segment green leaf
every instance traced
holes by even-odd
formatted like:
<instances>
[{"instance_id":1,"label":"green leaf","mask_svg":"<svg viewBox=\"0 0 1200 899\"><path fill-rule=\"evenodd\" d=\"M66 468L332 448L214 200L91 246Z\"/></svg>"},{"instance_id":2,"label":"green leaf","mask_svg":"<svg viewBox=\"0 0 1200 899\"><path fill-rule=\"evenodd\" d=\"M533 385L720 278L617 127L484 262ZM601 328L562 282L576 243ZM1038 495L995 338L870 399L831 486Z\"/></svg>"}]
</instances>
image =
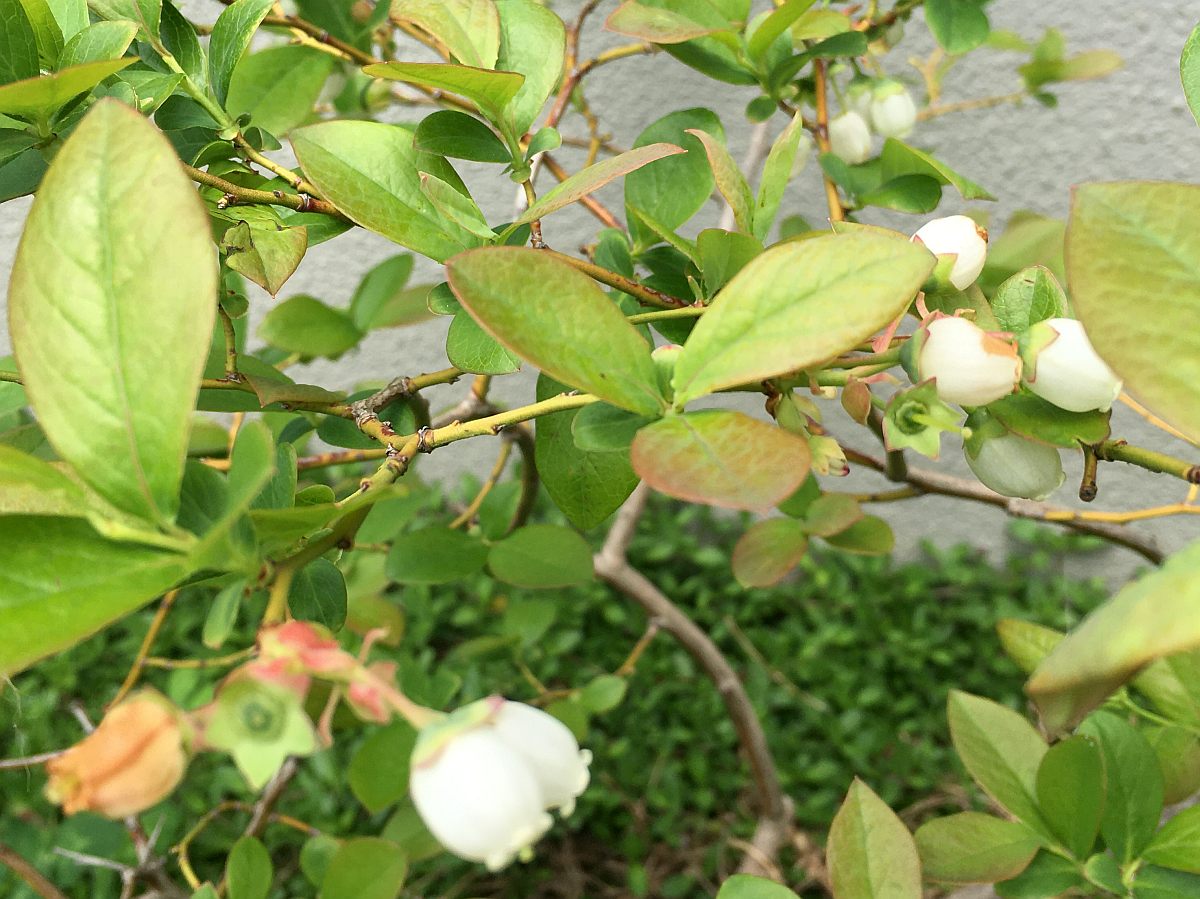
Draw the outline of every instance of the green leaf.
<instances>
[{"instance_id":1,"label":"green leaf","mask_svg":"<svg viewBox=\"0 0 1200 899\"><path fill-rule=\"evenodd\" d=\"M1144 734L1155 751L1164 781L1164 804L1168 806L1181 802L1195 794L1200 788L1200 738L1183 726L1170 725L1160 728L1146 728Z\"/></svg>"},{"instance_id":2,"label":"green leaf","mask_svg":"<svg viewBox=\"0 0 1200 899\"><path fill-rule=\"evenodd\" d=\"M1058 855L1043 851L1039 853L1024 871L1015 878L995 885L996 892L1006 899L1048 899L1066 894L1073 888L1087 885L1078 871L1078 863Z\"/></svg>"},{"instance_id":3,"label":"green leaf","mask_svg":"<svg viewBox=\"0 0 1200 899\"><path fill-rule=\"evenodd\" d=\"M881 155L882 177L885 183L903 175L916 174L925 175L932 178L941 184L954 186L964 199L995 200L994 196L984 188L962 176L934 157L894 138L887 138Z\"/></svg>"},{"instance_id":4,"label":"green leaf","mask_svg":"<svg viewBox=\"0 0 1200 899\"><path fill-rule=\"evenodd\" d=\"M627 452L638 430L653 420L604 403L595 403L578 410L571 428L575 444L581 450L587 452Z\"/></svg>"},{"instance_id":5,"label":"green leaf","mask_svg":"<svg viewBox=\"0 0 1200 899\"><path fill-rule=\"evenodd\" d=\"M0 641L0 675L12 675L47 655L66 649L159 596L192 571L188 558L182 555L131 543L116 543L103 539L83 520L13 515L0 517L0 613L4 620L6 640Z\"/></svg>"},{"instance_id":6,"label":"green leaf","mask_svg":"<svg viewBox=\"0 0 1200 899\"><path fill-rule=\"evenodd\" d=\"M131 58L104 60L73 66L54 73L11 83L0 86L0 113L34 119L45 119L79 94L89 91L104 79L136 61Z\"/></svg>"},{"instance_id":7,"label":"green leaf","mask_svg":"<svg viewBox=\"0 0 1200 899\"><path fill-rule=\"evenodd\" d=\"M251 836L242 836L233 846L226 863L226 877L229 893L229 899L266 899L273 879L273 867L270 856L262 842Z\"/></svg>"},{"instance_id":8,"label":"green leaf","mask_svg":"<svg viewBox=\"0 0 1200 899\"><path fill-rule=\"evenodd\" d=\"M1037 805L1037 771L1048 749L1047 744L1023 715L989 700L953 689L948 697L948 716L952 742L966 769L985 792L1002 807L1041 833L1045 830Z\"/></svg>"},{"instance_id":9,"label":"green leaf","mask_svg":"<svg viewBox=\"0 0 1200 899\"><path fill-rule=\"evenodd\" d=\"M373 733L358 747L351 759L347 773L347 779L352 792L369 812L376 813L393 804L408 794L409 763L416 740L416 730L405 721L397 721Z\"/></svg>"},{"instance_id":10,"label":"green leaf","mask_svg":"<svg viewBox=\"0 0 1200 899\"><path fill-rule=\"evenodd\" d=\"M587 542L574 531L560 526L535 524L520 528L507 538L493 545L488 556L488 568L497 579L516 586L531 588L554 588L571 586L589 581L593 578L592 554Z\"/></svg>"},{"instance_id":11,"label":"green leaf","mask_svg":"<svg viewBox=\"0 0 1200 899\"><path fill-rule=\"evenodd\" d=\"M1138 899L1188 899L1200 893L1200 877L1191 874L1148 865L1139 869L1133 888L1132 895Z\"/></svg>"},{"instance_id":12,"label":"green leaf","mask_svg":"<svg viewBox=\"0 0 1200 899\"><path fill-rule=\"evenodd\" d=\"M208 46L208 70L209 84L219 104L224 106L234 70L249 46L254 33L273 5L274 0L236 0L221 12L213 27Z\"/></svg>"},{"instance_id":13,"label":"green leaf","mask_svg":"<svg viewBox=\"0 0 1200 899\"><path fill-rule=\"evenodd\" d=\"M610 711L620 705L626 695L628 684L625 678L615 675L605 674L597 677L588 683L580 692L579 698L590 714L600 714Z\"/></svg>"},{"instance_id":14,"label":"green leaf","mask_svg":"<svg viewBox=\"0 0 1200 899\"><path fill-rule=\"evenodd\" d=\"M50 463L0 443L0 515L23 514L86 517L89 512L89 498L82 487Z\"/></svg>"},{"instance_id":15,"label":"green leaf","mask_svg":"<svg viewBox=\"0 0 1200 899\"><path fill-rule=\"evenodd\" d=\"M199 85L204 85L207 80L207 63L205 54L194 27L177 9L170 0L163 0L161 12L161 39L166 48L175 58L184 72Z\"/></svg>"},{"instance_id":16,"label":"green leaf","mask_svg":"<svg viewBox=\"0 0 1200 899\"><path fill-rule=\"evenodd\" d=\"M1056 445L1075 449L1080 442L1092 445L1103 442L1110 434L1109 414L1096 411L1075 413L1060 409L1030 393L1018 393L988 405L988 411L1008 429L1022 435Z\"/></svg>"},{"instance_id":17,"label":"green leaf","mask_svg":"<svg viewBox=\"0 0 1200 899\"><path fill-rule=\"evenodd\" d=\"M747 49L751 58L761 62L777 38L784 34L796 21L814 5L815 0L790 0L772 10L754 32L747 43Z\"/></svg>"},{"instance_id":18,"label":"green leaf","mask_svg":"<svg viewBox=\"0 0 1200 899\"><path fill-rule=\"evenodd\" d=\"M423 171L420 175L421 188L432 204L443 217L484 241L493 241L496 237L495 232L487 225L486 218L473 199L461 193L454 187Z\"/></svg>"},{"instance_id":19,"label":"green leaf","mask_svg":"<svg viewBox=\"0 0 1200 899\"><path fill-rule=\"evenodd\" d=\"M376 265L363 277L350 300L349 315L356 328L365 333L373 328L388 327L423 320L430 316L423 300L429 289L424 287L408 291L404 290L413 269L414 259L410 254L404 253L393 256ZM417 296L409 297L409 293L420 293L420 305L416 305Z\"/></svg>"},{"instance_id":20,"label":"green leaf","mask_svg":"<svg viewBox=\"0 0 1200 899\"><path fill-rule=\"evenodd\" d=\"M607 30L662 45L681 43L720 30L720 26L702 24L679 12L666 8L645 5L637 0L625 0L609 17L605 24Z\"/></svg>"},{"instance_id":21,"label":"green leaf","mask_svg":"<svg viewBox=\"0 0 1200 899\"><path fill-rule=\"evenodd\" d=\"M271 47L244 57L234 68L228 89L226 108L235 116L248 114L253 124L273 134L282 135L312 119L314 107L334 66L334 57L307 47L285 45Z\"/></svg>"},{"instance_id":22,"label":"green leaf","mask_svg":"<svg viewBox=\"0 0 1200 899\"><path fill-rule=\"evenodd\" d=\"M329 862L336 853L342 841L325 834L320 834L306 840L300 852L299 862L301 870L309 883L316 887L320 886L328 867ZM218 899L214 891L213 899Z\"/></svg>"},{"instance_id":23,"label":"green leaf","mask_svg":"<svg viewBox=\"0 0 1200 899\"><path fill-rule=\"evenodd\" d=\"M1037 91L1045 85L1051 83L1092 79L1105 77L1121 69L1125 62L1118 53L1110 50L1094 50L1080 53L1069 58L1048 60L1034 60L1017 68L1030 91Z\"/></svg>"},{"instance_id":24,"label":"green leaf","mask_svg":"<svg viewBox=\"0 0 1200 899\"><path fill-rule=\"evenodd\" d=\"M798 112L773 143L764 163L753 214L753 234L760 240L765 240L773 224L787 186L791 178L800 142L805 133L802 115ZM792 0L792 5L798 2L804 5L811 5L811 0ZM782 13L786 6L775 10Z\"/></svg>"},{"instance_id":25,"label":"green leaf","mask_svg":"<svg viewBox=\"0 0 1200 899\"><path fill-rule=\"evenodd\" d=\"M688 132L701 141L713 173L716 187L731 209L738 229L746 233L753 233L753 197L744 176L723 143L701 129L692 129Z\"/></svg>"},{"instance_id":26,"label":"green leaf","mask_svg":"<svg viewBox=\"0 0 1200 899\"><path fill-rule=\"evenodd\" d=\"M877 188L860 193L857 198L861 204L886 208L908 213L924 213L933 211L939 204L942 192L939 180L924 174L908 174L899 176L882 184Z\"/></svg>"},{"instance_id":27,"label":"green leaf","mask_svg":"<svg viewBox=\"0 0 1200 899\"><path fill-rule=\"evenodd\" d=\"M894 547L894 534L887 522L877 516L866 516L840 532L828 535L824 538L829 544L845 552L863 555L883 555L891 552Z\"/></svg>"},{"instance_id":28,"label":"green leaf","mask_svg":"<svg viewBox=\"0 0 1200 899\"><path fill-rule=\"evenodd\" d=\"M400 535L394 541L387 558L386 570L389 577L401 583L441 584L460 579L482 569L488 558L488 548L477 539L464 533L441 526L432 526Z\"/></svg>"},{"instance_id":29,"label":"green leaf","mask_svg":"<svg viewBox=\"0 0 1200 899\"><path fill-rule=\"evenodd\" d=\"M563 72L566 36L565 27L557 15L533 0L495 0L500 20L500 44L496 65L497 69L519 73L525 77L524 83L505 111L506 123L516 135L527 131L558 84Z\"/></svg>"},{"instance_id":30,"label":"green leaf","mask_svg":"<svg viewBox=\"0 0 1200 899\"><path fill-rule=\"evenodd\" d=\"M509 163L512 159L510 151L488 126L473 116L454 110L442 110L425 117L416 129L414 140L417 149L432 154L480 162Z\"/></svg>"},{"instance_id":31,"label":"green leaf","mask_svg":"<svg viewBox=\"0 0 1200 899\"><path fill-rule=\"evenodd\" d=\"M515 372L521 368L521 358L507 349L483 329L469 313L462 311L455 315L448 332L446 348L448 362L465 372L494 375Z\"/></svg>"},{"instance_id":32,"label":"green leaf","mask_svg":"<svg viewBox=\"0 0 1200 899\"><path fill-rule=\"evenodd\" d=\"M804 526L793 518L772 518L752 524L738 541L733 550L731 561L734 577L743 587L767 587L776 584L792 570L805 555L808 545L808 539Z\"/></svg>"},{"instance_id":33,"label":"green leaf","mask_svg":"<svg viewBox=\"0 0 1200 899\"><path fill-rule=\"evenodd\" d=\"M717 899L798 899L797 894L780 884L765 878L742 874L738 874L731 877L723 883L717 895Z\"/></svg>"},{"instance_id":34,"label":"green leaf","mask_svg":"<svg viewBox=\"0 0 1200 899\"><path fill-rule=\"evenodd\" d=\"M283 302L270 311L260 324L258 335L269 344L290 353L298 353L307 358L320 357L336 358L357 345L364 335L345 312L330 307L309 295L296 295Z\"/></svg>"},{"instance_id":35,"label":"green leaf","mask_svg":"<svg viewBox=\"0 0 1200 899\"><path fill-rule=\"evenodd\" d=\"M626 152L589 166L569 177L542 196L519 217L512 225L519 225L534 221L575 202L613 180L636 170L656 160L686 152L682 148L664 143L656 143Z\"/></svg>"},{"instance_id":36,"label":"green leaf","mask_svg":"<svg viewBox=\"0 0 1200 899\"><path fill-rule=\"evenodd\" d=\"M750 262L764 251L762 243L756 236L716 229L706 229L697 236L696 247L700 267L703 275L705 291L710 295L715 294Z\"/></svg>"},{"instance_id":37,"label":"green leaf","mask_svg":"<svg viewBox=\"0 0 1200 899\"><path fill-rule=\"evenodd\" d=\"M315 622L334 632L342 630L347 614L347 590L344 575L330 559L318 558L296 573L289 587L288 606L296 619Z\"/></svg>"},{"instance_id":38,"label":"green leaf","mask_svg":"<svg viewBox=\"0 0 1200 899\"><path fill-rule=\"evenodd\" d=\"M0 85L36 77L40 72L38 47L35 31L21 0L0 0Z\"/></svg>"},{"instance_id":39,"label":"green leaf","mask_svg":"<svg viewBox=\"0 0 1200 899\"><path fill-rule=\"evenodd\" d=\"M586 452L577 448L572 435L573 422L581 410L570 410L538 417L535 431L535 457L538 474L550 497L573 525L582 530L589 530L602 522L625 501L638 482L625 453L608 452L600 453ZM564 392L568 387L543 374L537 379L536 398L541 401Z\"/></svg>"},{"instance_id":40,"label":"green leaf","mask_svg":"<svg viewBox=\"0 0 1200 899\"><path fill-rule=\"evenodd\" d=\"M59 68L64 69L93 62L116 60L125 54L137 32L137 24L130 22L116 22L102 21L89 26L75 34L66 44L59 59Z\"/></svg>"},{"instance_id":41,"label":"green leaf","mask_svg":"<svg viewBox=\"0 0 1200 899\"><path fill-rule=\"evenodd\" d=\"M864 515L857 500L847 494L829 493L816 498L808 508L804 517L804 525L806 532L814 536L827 538L843 532L856 523L864 520Z\"/></svg>"},{"instance_id":42,"label":"green leaf","mask_svg":"<svg viewBox=\"0 0 1200 899\"><path fill-rule=\"evenodd\" d=\"M962 54L974 49L987 40L990 30L990 26L980 0L926 0L925 7L926 22L938 43L950 54Z\"/></svg>"},{"instance_id":43,"label":"green leaf","mask_svg":"<svg viewBox=\"0 0 1200 899\"><path fill-rule=\"evenodd\" d=\"M425 171L453 184L458 179L444 159L416 151L411 132L402 127L370 122L344 120L327 122L294 130L289 138L306 175L335 206L359 224L439 262L478 243L478 239L439 215L420 187L419 172Z\"/></svg>"},{"instance_id":44,"label":"green leaf","mask_svg":"<svg viewBox=\"0 0 1200 899\"><path fill-rule=\"evenodd\" d=\"M144 118L116 101L98 102L59 151L29 215L12 274L8 306L12 339L29 397L49 440L87 483L119 509L151 520L169 520L175 514L193 410L213 324L218 270L204 210L167 141ZM87 440L80 439L80 421L87 421ZM153 192L139 189L144 183L155 183Z\"/></svg>"},{"instance_id":45,"label":"green leaf","mask_svg":"<svg viewBox=\"0 0 1200 899\"><path fill-rule=\"evenodd\" d=\"M1032 673L1046 656L1064 637L1062 632L1027 621L1015 619L1002 619L996 626L999 638L1006 654L1027 674Z\"/></svg>"},{"instance_id":46,"label":"green leaf","mask_svg":"<svg viewBox=\"0 0 1200 899\"><path fill-rule=\"evenodd\" d=\"M1165 565L1131 582L1106 603L1094 611L1057 646L1032 675L1026 688L1041 712L1046 727L1053 733L1069 728L1148 663L1160 657L1200 647L1200 622L1194 612L1200 599L1200 543L1194 543L1167 560Z\"/></svg>"},{"instance_id":47,"label":"green leaf","mask_svg":"<svg viewBox=\"0 0 1200 899\"><path fill-rule=\"evenodd\" d=\"M1036 265L1025 269L1015 274L1002 283L990 300L993 311L1002 329L1019 334L1037 322L1047 319L1066 316L1067 304L1065 294L1051 271L1044 266Z\"/></svg>"},{"instance_id":48,"label":"green leaf","mask_svg":"<svg viewBox=\"0 0 1200 899\"><path fill-rule=\"evenodd\" d=\"M162 0L88 0L88 5L100 18L110 20L128 20L136 22L141 28L146 39L153 42L158 40L162 15Z\"/></svg>"},{"instance_id":49,"label":"green leaf","mask_svg":"<svg viewBox=\"0 0 1200 899\"><path fill-rule=\"evenodd\" d=\"M1096 351L1125 382L1126 389L1192 439L1200 439L1200 333L1194 325L1200 310L1200 274L1194 263L1200 256L1200 186L1152 182L1118 182L1080 186L1075 190L1067 236L1068 271L1072 300Z\"/></svg>"},{"instance_id":50,"label":"green leaf","mask_svg":"<svg viewBox=\"0 0 1200 899\"><path fill-rule=\"evenodd\" d=\"M496 65L500 41L500 26L496 3L491 0L392 0L391 15L418 26L435 37L464 65L487 69Z\"/></svg>"},{"instance_id":51,"label":"green leaf","mask_svg":"<svg viewBox=\"0 0 1200 899\"><path fill-rule=\"evenodd\" d=\"M1200 24L1192 31L1184 45L1180 61L1180 73L1183 91L1189 107L1194 117L1200 124Z\"/></svg>"},{"instance_id":52,"label":"green leaf","mask_svg":"<svg viewBox=\"0 0 1200 899\"><path fill-rule=\"evenodd\" d=\"M464 253L450 260L445 267L454 294L480 325L499 341L552 376L618 406L640 414L657 415L664 405L649 347L632 325L589 277L543 251L513 247L490 247ZM545 290L546 284L554 284L554 291Z\"/></svg>"},{"instance_id":53,"label":"green leaf","mask_svg":"<svg viewBox=\"0 0 1200 899\"><path fill-rule=\"evenodd\" d=\"M925 822L914 834L925 877L930 880L946 883L992 883L1014 877L1026 869L1039 848L1040 838L1021 824L977 812L969 811Z\"/></svg>"},{"instance_id":54,"label":"green leaf","mask_svg":"<svg viewBox=\"0 0 1200 899\"><path fill-rule=\"evenodd\" d=\"M1105 772L1102 757L1095 743L1087 737L1076 736L1053 745L1043 758L1038 770L1036 782L1038 805L1050 829L1075 858L1082 861L1089 856L1098 833L1105 802Z\"/></svg>"},{"instance_id":55,"label":"green leaf","mask_svg":"<svg viewBox=\"0 0 1200 899\"><path fill-rule=\"evenodd\" d=\"M222 589L213 599L204 623L202 634L202 643L210 649L219 649L228 638L236 623L238 613L246 592L247 580L239 578Z\"/></svg>"},{"instance_id":56,"label":"green leaf","mask_svg":"<svg viewBox=\"0 0 1200 899\"><path fill-rule=\"evenodd\" d=\"M1163 807L1163 779L1153 748L1137 729L1117 715L1107 712L1097 712L1081 725L1079 733L1095 738L1103 755L1106 789L1100 830L1107 847L1123 865L1137 858L1154 836Z\"/></svg>"},{"instance_id":57,"label":"green leaf","mask_svg":"<svg viewBox=\"0 0 1200 899\"><path fill-rule=\"evenodd\" d=\"M524 84L524 77L518 73L442 63L389 62L365 66L363 72L374 77L414 84L459 95L473 102L490 120L497 121L501 119L503 111L517 94Z\"/></svg>"},{"instance_id":58,"label":"green leaf","mask_svg":"<svg viewBox=\"0 0 1200 899\"><path fill-rule=\"evenodd\" d=\"M86 0L47 0L47 3L56 21L65 40L69 41L75 34L89 26L89 18Z\"/></svg>"},{"instance_id":59,"label":"green leaf","mask_svg":"<svg viewBox=\"0 0 1200 899\"><path fill-rule=\"evenodd\" d=\"M918 899L922 897L920 860L912 836L894 812L863 782L856 778L831 825L826 857L834 895L848 899Z\"/></svg>"},{"instance_id":60,"label":"green leaf","mask_svg":"<svg viewBox=\"0 0 1200 899\"><path fill-rule=\"evenodd\" d=\"M649 125L634 142L635 148L662 142L682 147L688 153L663 159L630 174L625 180L625 201L627 208L638 209L668 230L675 230L699 211L712 195L715 183L703 146L691 132L700 129L723 141L724 131L718 117L709 109L695 108L674 112ZM630 226L636 242L647 246L657 241L631 216Z\"/></svg>"},{"instance_id":61,"label":"green leaf","mask_svg":"<svg viewBox=\"0 0 1200 899\"><path fill-rule=\"evenodd\" d=\"M360 837L346 841L329 862L320 893L322 899L397 899L407 874L407 857L399 845L383 839L372 837Z\"/></svg>"},{"instance_id":62,"label":"green leaf","mask_svg":"<svg viewBox=\"0 0 1200 899\"><path fill-rule=\"evenodd\" d=\"M630 458L634 469L651 487L676 498L735 509L766 510L788 497L807 476L809 465L808 443L779 428L735 411L712 410L670 416L640 430L633 443Z\"/></svg>"},{"instance_id":63,"label":"green leaf","mask_svg":"<svg viewBox=\"0 0 1200 899\"><path fill-rule=\"evenodd\" d=\"M252 226L244 220L225 233L221 242L229 268L243 275L275 296L302 261L308 246L306 229L302 227L282 228Z\"/></svg>"},{"instance_id":64,"label":"green leaf","mask_svg":"<svg viewBox=\"0 0 1200 899\"><path fill-rule=\"evenodd\" d=\"M1192 806L1181 811L1169 820L1156 834L1142 853L1143 860L1152 864L1200 875L1200 807Z\"/></svg>"},{"instance_id":65,"label":"green leaf","mask_svg":"<svg viewBox=\"0 0 1200 899\"><path fill-rule=\"evenodd\" d=\"M23 5L30 24L34 32L40 59L43 65L49 68L57 65L64 43L64 37L52 11L46 0L19 0Z\"/></svg>"},{"instance_id":66,"label":"green leaf","mask_svg":"<svg viewBox=\"0 0 1200 899\"><path fill-rule=\"evenodd\" d=\"M753 260L722 290L707 313L697 322L675 366L674 383L677 406L724 387L754 382L824 362L864 340L896 318L907 307L934 266L935 259L921 247L899 238L865 232L830 236L777 245Z\"/></svg>"}]
</instances>

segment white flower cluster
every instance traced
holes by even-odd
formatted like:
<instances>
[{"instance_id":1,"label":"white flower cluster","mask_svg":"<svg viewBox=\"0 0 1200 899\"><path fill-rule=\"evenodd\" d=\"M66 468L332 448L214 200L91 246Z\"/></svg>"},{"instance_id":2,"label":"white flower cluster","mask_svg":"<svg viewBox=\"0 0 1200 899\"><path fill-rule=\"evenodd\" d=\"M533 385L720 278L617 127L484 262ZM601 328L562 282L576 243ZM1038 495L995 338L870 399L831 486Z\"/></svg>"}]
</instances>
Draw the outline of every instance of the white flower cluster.
<instances>
[{"instance_id":1,"label":"white flower cluster","mask_svg":"<svg viewBox=\"0 0 1200 899\"><path fill-rule=\"evenodd\" d=\"M1022 384L1034 394L1067 412L1108 411L1122 390L1122 382L1094 350L1080 322L1064 317L1037 322L1021 335L989 334L966 318L936 314L928 318L913 338L912 369L917 382L933 381L939 400L969 408L985 407L1016 392ZM1042 499L1062 484L1063 474L1058 448L994 426L967 447L967 462L981 482L1003 495ZM912 236L937 256L953 256L948 280L960 291L972 286L985 266L988 234L967 216L956 215L928 222Z\"/></svg>"},{"instance_id":2,"label":"white flower cluster","mask_svg":"<svg viewBox=\"0 0 1200 899\"><path fill-rule=\"evenodd\" d=\"M916 105L906 87L897 80L886 79L857 79L850 85L845 96L843 112L829 121L828 132L832 152L848 164L859 164L869 160L872 150L872 130L883 137L904 138L913 132L917 117Z\"/></svg>"},{"instance_id":3,"label":"white flower cluster","mask_svg":"<svg viewBox=\"0 0 1200 899\"><path fill-rule=\"evenodd\" d=\"M531 706L494 696L471 704L422 729L413 752L410 777L411 798L428 828L446 849L465 859L485 863L490 870L499 870L518 858L525 860L531 855L531 847L551 826L550 810L558 809L563 818L570 814L589 781L590 752L581 749L569 729L556 718Z\"/></svg>"}]
</instances>

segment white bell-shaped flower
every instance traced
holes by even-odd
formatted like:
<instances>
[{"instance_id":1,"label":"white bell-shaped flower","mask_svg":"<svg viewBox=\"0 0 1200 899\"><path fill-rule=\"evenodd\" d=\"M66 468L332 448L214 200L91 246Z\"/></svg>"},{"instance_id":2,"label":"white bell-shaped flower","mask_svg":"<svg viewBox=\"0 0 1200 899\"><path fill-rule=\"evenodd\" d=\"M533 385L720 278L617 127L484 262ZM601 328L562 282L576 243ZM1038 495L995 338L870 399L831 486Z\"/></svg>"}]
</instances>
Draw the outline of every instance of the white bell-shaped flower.
<instances>
[{"instance_id":1,"label":"white bell-shaped flower","mask_svg":"<svg viewBox=\"0 0 1200 899\"><path fill-rule=\"evenodd\" d=\"M569 729L547 713L527 705L493 697L466 706L422 730L411 758L410 791L415 807L429 829L445 848L464 859L485 863L490 870L499 870L517 858L528 859L532 846L552 825L548 809L561 809L564 816L573 810L576 799L588 785L590 753L580 749Z\"/></svg>"},{"instance_id":2,"label":"white bell-shaped flower","mask_svg":"<svg viewBox=\"0 0 1200 899\"><path fill-rule=\"evenodd\" d=\"M911 134L915 126L917 115L916 107L911 95L903 84L893 79L884 79L875 84L869 109L871 125L876 132L884 137L903 138Z\"/></svg>"},{"instance_id":3,"label":"white bell-shaped flower","mask_svg":"<svg viewBox=\"0 0 1200 899\"><path fill-rule=\"evenodd\" d=\"M1003 496L1042 500L1059 488L1065 479L1059 451L1056 447L1031 440L1011 432L1006 432L998 436L986 436L973 448L969 442L965 449L966 463L982 484Z\"/></svg>"},{"instance_id":4,"label":"white bell-shaped flower","mask_svg":"<svg viewBox=\"0 0 1200 899\"><path fill-rule=\"evenodd\" d=\"M1027 384L1034 393L1062 409L1073 412L1108 411L1122 390L1122 382L1095 351L1081 323L1074 319L1057 318L1036 323L1022 339L1027 361Z\"/></svg>"},{"instance_id":5,"label":"white bell-shaped flower","mask_svg":"<svg viewBox=\"0 0 1200 899\"><path fill-rule=\"evenodd\" d=\"M935 256L952 255L956 257L949 276L951 282L958 290L964 290L974 283L982 271L986 260L988 234L972 219L962 214L932 220L921 227L913 236L912 240L922 243Z\"/></svg>"},{"instance_id":6,"label":"white bell-shaped flower","mask_svg":"<svg viewBox=\"0 0 1200 899\"><path fill-rule=\"evenodd\" d=\"M972 322L960 317L942 316L929 321L913 339L919 340L916 363L918 381L934 379L938 397L945 402L966 406L982 406L1013 393L1020 379L1021 361L1015 345L988 334Z\"/></svg>"},{"instance_id":7,"label":"white bell-shaped flower","mask_svg":"<svg viewBox=\"0 0 1200 899\"><path fill-rule=\"evenodd\" d=\"M865 118L857 112L847 111L828 122L828 134L832 153L848 164L860 164L870 159L872 148L872 138L870 129Z\"/></svg>"},{"instance_id":8,"label":"white bell-shaped flower","mask_svg":"<svg viewBox=\"0 0 1200 899\"><path fill-rule=\"evenodd\" d=\"M496 714L493 726L495 733L530 765L541 789L544 807L559 810L563 817L570 815L574 809L576 799L589 784L590 751L580 749L571 731L558 719L539 709L522 703L506 701Z\"/></svg>"}]
</instances>

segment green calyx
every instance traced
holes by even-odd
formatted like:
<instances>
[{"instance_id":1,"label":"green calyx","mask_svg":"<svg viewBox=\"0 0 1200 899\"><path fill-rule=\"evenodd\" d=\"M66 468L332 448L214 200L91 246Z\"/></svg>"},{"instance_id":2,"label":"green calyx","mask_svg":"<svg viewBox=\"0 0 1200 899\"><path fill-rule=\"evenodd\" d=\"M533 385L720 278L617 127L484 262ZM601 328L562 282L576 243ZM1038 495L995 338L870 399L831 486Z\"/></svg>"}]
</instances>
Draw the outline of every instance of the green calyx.
<instances>
[{"instance_id":1,"label":"green calyx","mask_svg":"<svg viewBox=\"0 0 1200 899\"><path fill-rule=\"evenodd\" d=\"M895 395L888 404L884 417L883 428L885 443L888 450L911 449L930 458L937 458L940 451L941 432L952 432L961 434L966 438L971 432L961 424L961 413L938 399L935 384L931 380Z\"/></svg>"},{"instance_id":2,"label":"green calyx","mask_svg":"<svg viewBox=\"0 0 1200 899\"><path fill-rule=\"evenodd\" d=\"M412 767L420 767L432 763L447 745L454 739L466 732L491 722L506 700L499 696L490 696L459 708L421 729L418 735L412 756Z\"/></svg>"},{"instance_id":3,"label":"green calyx","mask_svg":"<svg viewBox=\"0 0 1200 899\"><path fill-rule=\"evenodd\" d=\"M312 722L304 711L300 699L294 693L278 687L246 679L226 683L217 696L213 713L204 731L204 740L211 747L229 752L252 787L259 790L272 777L289 755L307 756L316 750L316 737Z\"/></svg>"}]
</instances>

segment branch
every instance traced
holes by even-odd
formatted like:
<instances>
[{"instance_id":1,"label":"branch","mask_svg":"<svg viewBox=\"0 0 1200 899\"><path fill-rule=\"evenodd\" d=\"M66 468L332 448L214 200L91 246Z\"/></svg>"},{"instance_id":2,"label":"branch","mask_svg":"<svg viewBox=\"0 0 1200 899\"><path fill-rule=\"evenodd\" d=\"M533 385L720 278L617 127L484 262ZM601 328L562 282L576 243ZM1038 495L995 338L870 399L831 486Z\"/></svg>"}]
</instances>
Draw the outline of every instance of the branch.
<instances>
[{"instance_id":1,"label":"branch","mask_svg":"<svg viewBox=\"0 0 1200 899\"><path fill-rule=\"evenodd\" d=\"M815 98L817 119L816 140L821 153L832 152L828 132L829 117L825 60L817 59L813 63L816 92ZM823 180L831 223L843 221L845 217L845 210L841 202L837 186L828 175L823 172Z\"/></svg>"},{"instance_id":2,"label":"branch","mask_svg":"<svg viewBox=\"0 0 1200 899\"><path fill-rule=\"evenodd\" d=\"M346 221L351 221L330 203L314 197L277 191L258 190L244 187L189 165L183 164L184 169L192 180L224 192L225 206L239 205L272 205L290 208L300 212L315 212L325 214Z\"/></svg>"},{"instance_id":3,"label":"branch","mask_svg":"<svg viewBox=\"0 0 1200 899\"><path fill-rule=\"evenodd\" d=\"M0 843L0 862L15 872L36 894L44 899L67 899L66 895L59 890L35 868L14 850Z\"/></svg>"},{"instance_id":4,"label":"branch","mask_svg":"<svg viewBox=\"0 0 1200 899\"><path fill-rule=\"evenodd\" d=\"M595 280L628 294L645 304L665 308L683 308L691 305L688 301L666 294L587 261L546 248L541 251L552 255L557 259L571 265Z\"/></svg>"},{"instance_id":5,"label":"branch","mask_svg":"<svg viewBox=\"0 0 1200 899\"><path fill-rule=\"evenodd\" d=\"M791 833L792 803L782 792L777 771L761 723L737 674L711 638L646 577L628 563L627 550L645 505L649 489L643 482L634 491L619 512L602 549L594 558L594 569L599 577L640 605L654 623L671 634L705 672L716 687L738 734L739 742L753 772L760 820L747 861L761 867L758 853L769 859L775 855Z\"/></svg>"},{"instance_id":6,"label":"branch","mask_svg":"<svg viewBox=\"0 0 1200 899\"><path fill-rule=\"evenodd\" d=\"M905 474L904 481L925 493L962 498L999 507L1012 516L1060 524L1078 532L1097 536L1136 552L1154 564L1161 564L1166 555L1155 542L1130 532L1120 525L1088 520L1082 516L1086 514L1040 502L1004 497L973 481L937 472L909 468ZM887 466L884 461L849 448L844 448L846 458L882 473L886 472Z\"/></svg>"}]
</instances>

